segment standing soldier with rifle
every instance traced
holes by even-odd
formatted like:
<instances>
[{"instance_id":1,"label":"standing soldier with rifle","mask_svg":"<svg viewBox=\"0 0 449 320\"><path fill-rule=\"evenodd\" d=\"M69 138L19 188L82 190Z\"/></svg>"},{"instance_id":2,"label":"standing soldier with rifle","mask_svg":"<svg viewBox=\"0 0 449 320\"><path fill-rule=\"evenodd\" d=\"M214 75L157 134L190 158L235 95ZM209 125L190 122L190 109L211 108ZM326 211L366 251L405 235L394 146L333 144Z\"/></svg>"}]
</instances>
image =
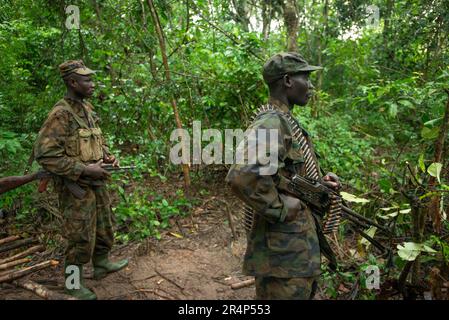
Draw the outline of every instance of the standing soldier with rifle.
<instances>
[{"instance_id":1,"label":"standing soldier with rifle","mask_svg":"<svg viewBox=\"0 0 449 320\"><path fill-rule=\"evenodd\" d=\"M96 299L96 295L83 284L83 265L92 261L94 268L94 279L101 279L109 273L120 270L128 265L128 260L122 260L116 263L109 261L108 255L113 245L113 219L109 195L105 185L110 174L102 167L103 163L111 164L116 167L119 165L117 159L111 154L106 146L101 130L97 124L98 120L91 104L84 99L92 96L95 87L91 77L95 72L87 68L81 60L73 60L62 63L59 67L61 75L67 89L65 97L56 103L40 131L34 146L34 156L37 162L47 171L53 174L55 188L59 194L59 204L64 220L64 225L62 235L67 239L67 247L65 253L64 273L66 280L65 285L67 293L80 299ZM79 281L75 281L70 286L71 275L77 274L75 270L79 271ZM82 192L73 192L77 190Z\"/></svg>"},{"instance_id":2,"label":"standing soldier with rifle","mask_svg":"<svg viewBox=\"0 0 449 320\"><path fill-rule=\"evenodd\" d=\"M253 164L233 164L226 178L235 193L247 206L246 213L250 215L250 222L246 221L248 227L247 248L244 259L243 272L256 278L256 299L313 299L317 284L317 278L320 274L320 248L334 265L335 259L320 229L320 219L305 202L287 192L283 188L294 175L307 176L311 174L316 178L319 174L319 165L307 133L292 116L292 108L296 105L305 106L312 95L311 91L313 87L309 79L309 73L322 68L309 65L298 53L281 53L273 56L264 64L263 77L269 88L270 96L268 105L262 107L250 125L249 129L277 130L277 141L268 136L266 145L277 147L278 157L278 166L274 175L264 175L262 170L271 164L257 162ZM340 189L340 182L335 174L330 173L320 179L326 186L334 190ZM246 156L251 147L249 143L243 148ZM257 132L256 137L257 146L263 134Z\"/></svg>"}]
</instances>

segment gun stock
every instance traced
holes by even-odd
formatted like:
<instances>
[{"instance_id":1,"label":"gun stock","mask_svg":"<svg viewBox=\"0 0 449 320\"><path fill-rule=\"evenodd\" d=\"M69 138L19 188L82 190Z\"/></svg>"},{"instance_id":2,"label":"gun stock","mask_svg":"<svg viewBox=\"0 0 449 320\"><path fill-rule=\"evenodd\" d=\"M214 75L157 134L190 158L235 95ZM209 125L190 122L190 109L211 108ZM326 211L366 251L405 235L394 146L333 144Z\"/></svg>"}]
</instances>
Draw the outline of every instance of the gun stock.
<instances>
[{"instance_id":1,"label":"gun stock","mask_svg":"<svg viewBox=\"0 0 449 320\"><path fill-rule=\"evenodd\" d=\"M29 174L22 176L13 176L7 177L0 179L0 194L2 194L6 192L16 188L33 181L38 179L36 173L32 173L34 174Z\"/></svg>"}]
</instances>

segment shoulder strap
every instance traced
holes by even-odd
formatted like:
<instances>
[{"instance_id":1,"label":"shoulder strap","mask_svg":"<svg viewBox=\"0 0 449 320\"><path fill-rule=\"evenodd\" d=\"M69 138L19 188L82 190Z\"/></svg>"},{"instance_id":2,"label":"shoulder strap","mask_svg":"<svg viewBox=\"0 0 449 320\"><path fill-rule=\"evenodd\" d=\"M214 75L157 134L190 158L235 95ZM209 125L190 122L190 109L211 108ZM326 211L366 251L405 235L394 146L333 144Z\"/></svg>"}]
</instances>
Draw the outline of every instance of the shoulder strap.
<instances>
[{"instance_id":1,"label":"shoulder strap","mask_svg":"<svg viewBox=\"0 0 449 320\"><path fill-rule=\"evenodd\" d=\"M64 110L70 113L81 128L82 128L88 129L89 128L85 121L78 116L70 105L65 99L60 99L55 105L48 115L47 119L57 112L57 111ZM34 156L34 145L31 152L31 153L27 162L27 164L24 171L24 174L27 174L33 163L35 159Z\"/></svg>"},{"instance_id":2,"label":"shoulder strap","mask_svg":"<svg viewBox=\"0 0 449 320\"><path fill-rule=\"evenodd\" d=\"M88 129L89 129L89 127L85 122L85 121L78 116L70 105L65 99L60 99L62 100L58 101L54 108L50 114L50 115L54 113L59 110L64 110L70 113L81 128Z\"/></svg>"}]
</instances>

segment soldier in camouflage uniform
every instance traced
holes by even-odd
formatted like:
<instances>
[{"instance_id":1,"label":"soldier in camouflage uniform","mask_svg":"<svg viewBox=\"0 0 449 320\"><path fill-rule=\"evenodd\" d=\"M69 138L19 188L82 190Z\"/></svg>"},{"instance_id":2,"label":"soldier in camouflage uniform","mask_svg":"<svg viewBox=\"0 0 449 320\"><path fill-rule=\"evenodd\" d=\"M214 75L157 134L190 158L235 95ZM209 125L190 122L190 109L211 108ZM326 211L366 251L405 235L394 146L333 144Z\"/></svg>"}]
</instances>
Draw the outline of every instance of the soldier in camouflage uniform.
<instances>
[{"instance_id":1,"label":"soldier in camouflage uniform","mask_svg":"<svg viewBox=\"0 0 449 320\"><path fill-rule=\"evenodd\" d=\"M264 64L263 77L269 88L270 94L269 103L275 110L258 114L248 129L275 129L278 133L278 141L267 140L278 149L278 166L275 174L271 175L261 174L261 169L267 166L257 160L255 164L233 164L226 178L236 195L254 210L255 214L252 223L252 227L247 236L247 248L244 258L243 272L256 277L256 299L313 299L320 270L320 244L317 233L314 215L306 204L298 199L282 192L279 186L295 174L305 175L304 157L298 143L292 139L293 135L291 124L287 119L286 114L290 114L294 105L305 106L310 98L313 87L309 80L309 73L322 68L309 65L298 53L282 53L273 56ZM338 177L329 172L323 179L326 185L336 190L340 187ZM244 155L248 154L249 143L244 146ZM303 130L309 141L307 133Z\"/></svg>"},{"instance_id":2,"label":"soldier in camouflage uniform","mask_svg":"<svg viewBox=\"0 0 449 320\"><path fill-rule=\"evenodd\" d=\"M66 292L80 299L96 299L96 295L83 285L83 264L89 263L92 258L95 279L101 279L108 273L117 271L127 266L128 260L123 260L113 264L107 257L113 245L113 219L109 194L106 188L106 182L110 174L101 167L103 162L118 166L118 162L106 146L93 106L84 99L91 97L95 86L91 78L94 71L86 67L80 59L65 62L59 66L61 74L67 88L65 97L56 103L40 131L34 147L34 156L38 163L46 170L58 176L54 180L55 187L59 195L59 204L64 218L63 235L67 241L65 256L64 272L67 279L70 275L74 266L78 268L80 277L79 286L69 288L66 280ZM87 193L82 199L77 198L68 188L67 184L75 182Z\"/></svg>"}]
</instances>

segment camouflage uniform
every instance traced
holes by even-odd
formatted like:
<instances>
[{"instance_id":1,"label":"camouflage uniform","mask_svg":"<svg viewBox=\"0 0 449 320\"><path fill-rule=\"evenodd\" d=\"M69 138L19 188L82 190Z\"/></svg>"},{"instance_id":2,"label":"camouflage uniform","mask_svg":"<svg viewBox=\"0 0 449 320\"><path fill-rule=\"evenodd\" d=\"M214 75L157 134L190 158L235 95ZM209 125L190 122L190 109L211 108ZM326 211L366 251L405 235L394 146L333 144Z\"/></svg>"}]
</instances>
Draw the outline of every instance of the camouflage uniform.
<instances>
[{"instance_id":1,"label":"camouflage uniform","mask_svg":"<svg viewBox=\"0 0 449 320\"><path fill-rule=\"evenodd\" d=\"M97 182L94 186L92 181L83 180L80 176L86 165L96 162L109 154L100 129L97 124L97 119L90 103L72 100L65 98L56 103L40 131L34 149L35 160L45 169L59 176L54 179L55 187L59 194L59 201L64 220L64 228L62 234L67 239L66 258L66 263L75 265L88 263L94 253L98 255L106 254L110 251L113 244L113 218L110 200L104 181ZM81 200L76 198L67 188L64 184L63 179L67 179L77 182L86 192L86 196Z\"/></svg>"},{"instance_id":2,"label":"camouflage uniform","mask_svg":"<svg viewBox=\"0 0 449 320\"><path fill-rule=\"evenodd\" d=\"M248 129L273 129L278 130L278 141L269 141L278 147L278 169L275 175L262 175L259 170L264 166L259 162L232 165L226 179L238 197L255 210L255 214L252 227L247 236L247 247L244 259L243 270L246 275L256 276L256 295L258 299L309 299L313 297L317 277L320 273L320 265L321 259L319 242L314 217L311 211L305 204L301 202L301 209L293 221L285 221L288 212L295 209L289 207L288 196L280 190L279 185L297 173L305 175L304 157L298 144L292 139L293 135L291 125L285 115L290 112L289 107L272 98L269 103L276 109L258 115ZM244 151L246 157L249 144L245 144Z\"/></svg>"}]
</instances>

